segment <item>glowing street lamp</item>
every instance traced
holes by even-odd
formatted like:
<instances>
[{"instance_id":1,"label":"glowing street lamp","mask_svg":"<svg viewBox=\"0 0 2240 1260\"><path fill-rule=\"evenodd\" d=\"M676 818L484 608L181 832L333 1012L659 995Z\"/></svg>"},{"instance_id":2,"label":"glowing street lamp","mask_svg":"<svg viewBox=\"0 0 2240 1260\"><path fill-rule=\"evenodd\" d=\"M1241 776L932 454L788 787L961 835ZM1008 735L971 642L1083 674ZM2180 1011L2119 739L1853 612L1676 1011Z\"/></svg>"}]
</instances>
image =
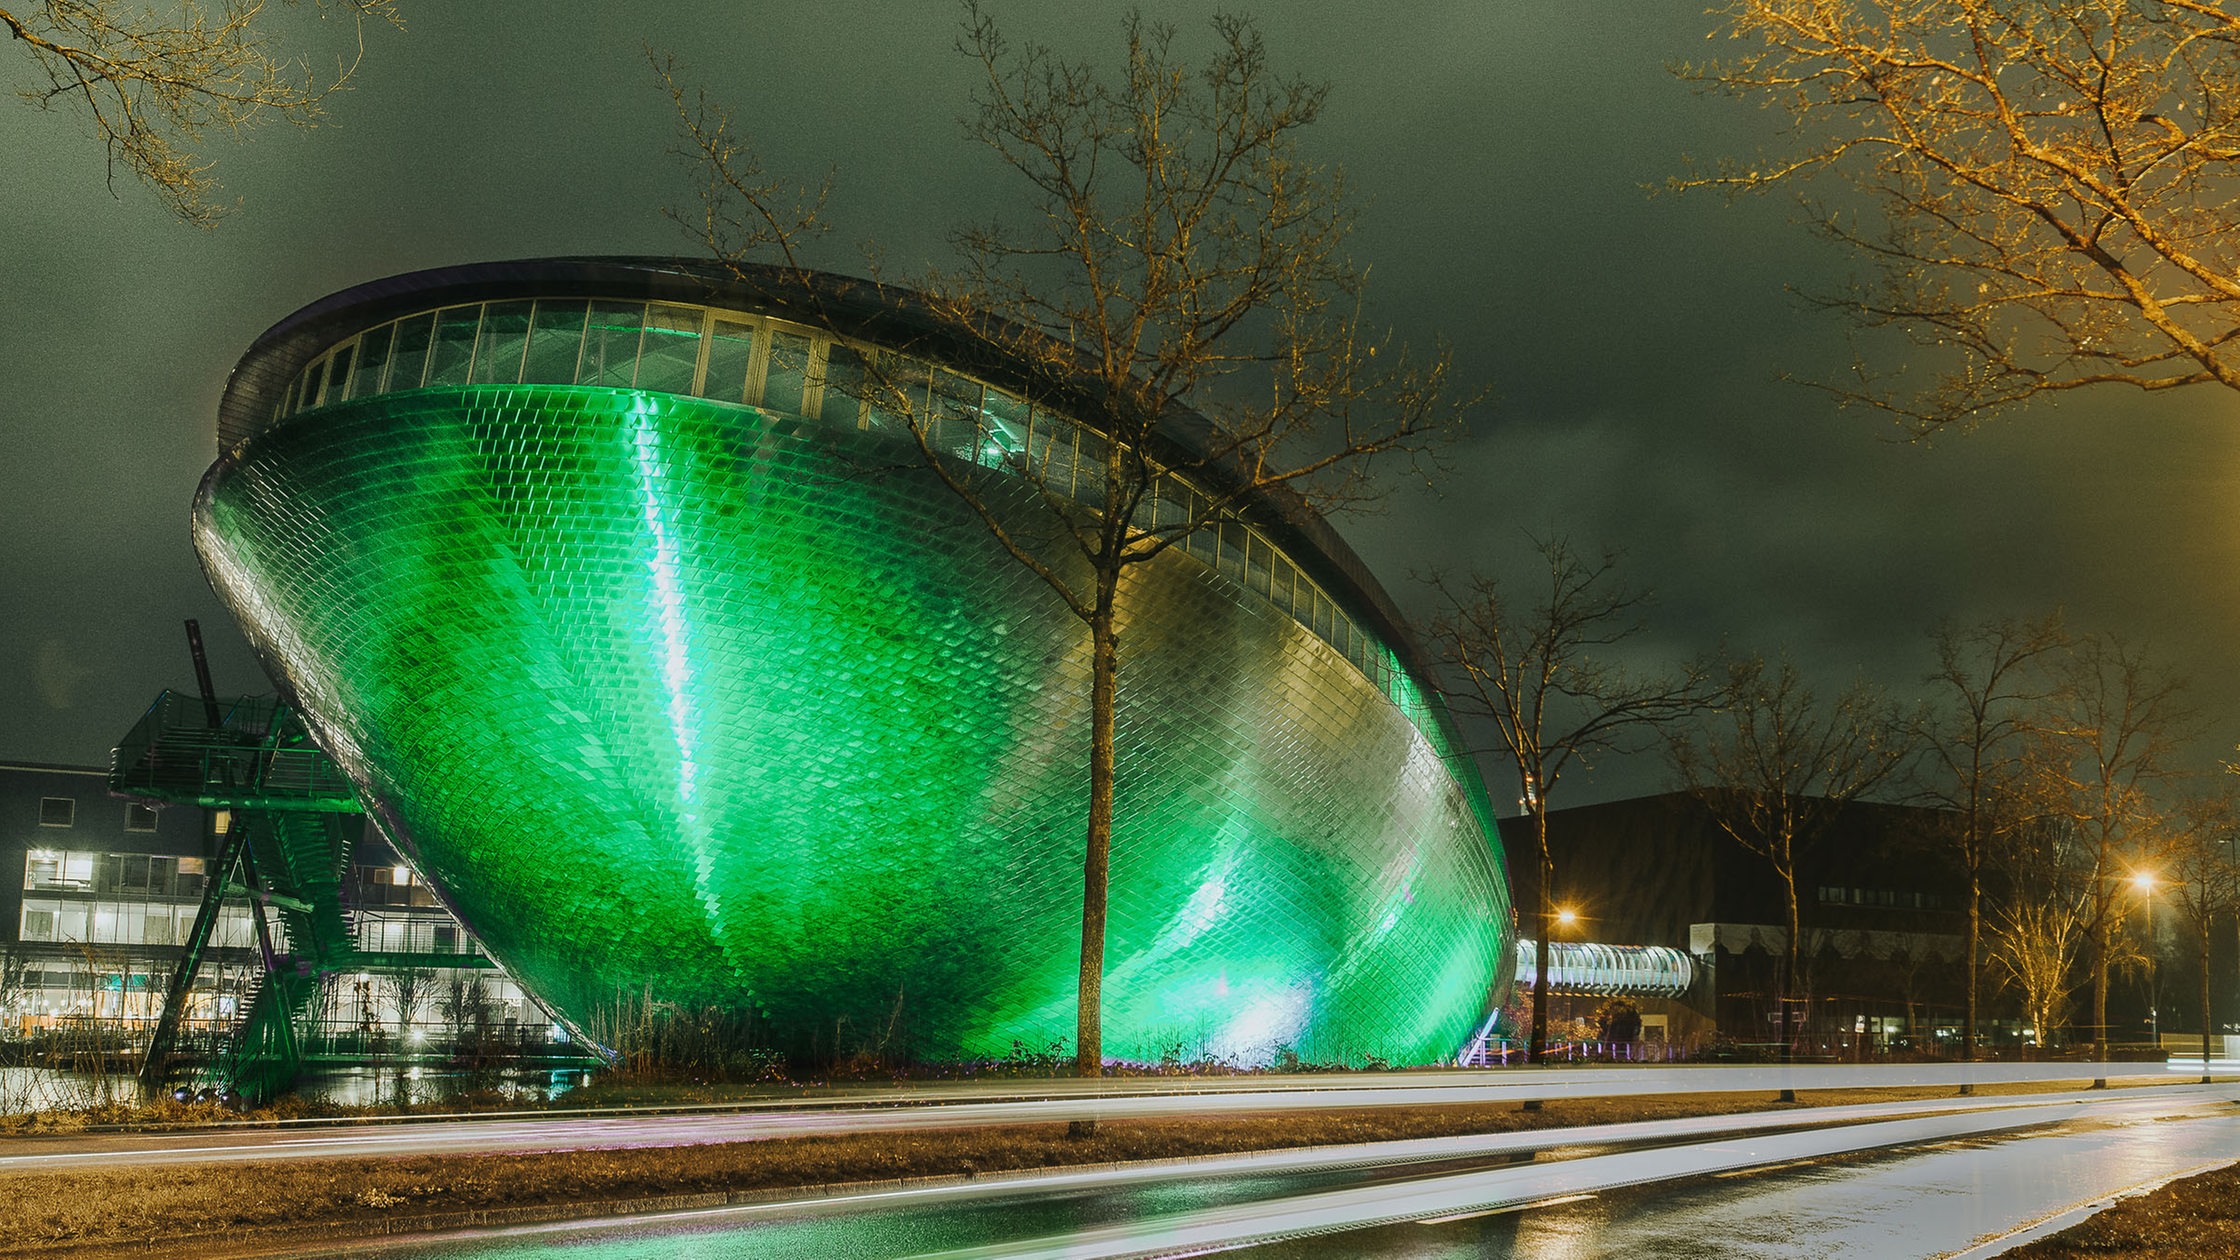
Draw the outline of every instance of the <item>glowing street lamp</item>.
<instances>
[{"instance_id":1,"label":"glowing street lamp","mask_svg":"<svg viewBox=\"0 0 2240 1260\"><path fill-rule=\"evenodd\" d=\"M2139 894L2145 906L2147 947L2149 970L2149 1002L2150 1034L2156 1047L2160 1047L2159 1030L2158 979L2159 963L2156 947L2152 895L2158 883L2155 873L2142 871L2133 873L2129 883Z\"/></svg>"}]
</instances>

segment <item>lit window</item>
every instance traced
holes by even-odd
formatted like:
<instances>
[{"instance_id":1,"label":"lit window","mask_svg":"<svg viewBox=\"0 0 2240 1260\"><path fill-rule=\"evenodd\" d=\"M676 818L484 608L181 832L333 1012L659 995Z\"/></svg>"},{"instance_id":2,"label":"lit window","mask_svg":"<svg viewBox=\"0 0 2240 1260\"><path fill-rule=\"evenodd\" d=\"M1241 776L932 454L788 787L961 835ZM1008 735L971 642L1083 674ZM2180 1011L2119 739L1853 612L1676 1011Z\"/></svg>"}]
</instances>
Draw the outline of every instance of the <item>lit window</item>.
<instances>
[{"instance_id":1,"label":"lit window","mask_svg":"<svg viewBox=\"0 0 2240 1260\"><path fill-rule=\"evenodd\" d=\"M576 377L578 384L628 388L634 383L642 326L644 306L638 303L598 302L590 307L589 325L583 345Z\"/></svg>"},{"instance_id":2,"label":"lit window","mask_svg":"<svg viewBox=\"0 0 2240 1260\"><path fill-rule=\"evenodd\" d=\"M386 325L365 335L361 340L359 353L350 385L351 397L368 397L381 391L383 371L386 365L393 335L393 326Z\"/></svg>"},{"instance_id":3,"label":"lit window","mask_svg":"<svg viewBox=\"0 0 2240 1260\"><path fill-rule=\"evenodd\" d=\"M435 314L431 312L403 320L398 323L391 361L384 388L389 391L416 389L421 387L431 341Z\"/></svg>"},{"instance_id":4,"label":"lit window","mask_svg":"<svg viewBox=\"0 0 2240 1260\"><path fill-rule=\"evenodd\" d=\"M489 304L485 311L470 380L477 384L518 383L521 379L524 349L529 331L531 302L524 300Z\"/></svg>"},{"instance_id":5,"label":"lit window","mask_svg":"<svg viewBox=\"0 0 2240 1260\"><path fill-rule=\"evenodd\" d=\"M296 410L304 410L318 405L319 396L323 388L327 363L324 359L317 363L304 375L302 390L298 399Z\"/></svg>"},{"instance_id":6,"label":"lit window","mask_svg":"<svg viewBox=\"0 0 2240 1260\"><path fill-rule=\"evenodd\" d=\"M569 384L574 382L583 345L586 311L585 301L539 301L536 305L523 374L524 384Z\"/></svg>"},{"instance_id":7,"label":"lit window","mask_svg":"<svg viewBox=\"0 0 2240 1260\"><path fill-rule=\"evenodd\" d=\"M462 306L440 312L426 382L430 386L466 384L481 315L480 306Z\"/></svg>"},{"instance_id":8,"label":"lit window","mask_svg":"<svg viewBox=\"0 0 2240 1260\"><path fill-rule=\"evenodd\" d=\"M701 391L704 396L727 402L741 402L747 397L746 384L754 346L753 330L749 325L728 321L719 317L714 320L714 333L708 346L705 382Z\"/></svg>"},{"instance_id":9,"label":"lit window","mask_svg":"<svg viewBox=\"0 0 2240 1260\"><path fill-rule=\"evenodd\" d=\"M786 333L777 333L772 341L761 404L771 410L797 415L802 413L809 358L810 342L808 338Z\"/></svg>"},{"instance_id":10,"label":"lit window","mask_svg":"<svg viewBox=\"0 0 2240 1260\"><path fill-rule=\"evenodd\" d=\"M691 394L700 359L700 313L697 309L653 303L647 313L635 382L635 388L680 394Z\"/></svg>"},{"instance_id":11,"label":"lit window","mask_svg":"<svg viewBox=\"0 0 2240 1260\"><path fill-rule=\"evenodd\" d=\"M354 344L344 346L333 355L328 376L328 385L321 402L339 402L345 400L355 348Z\"/></svg>"}]
</instances>

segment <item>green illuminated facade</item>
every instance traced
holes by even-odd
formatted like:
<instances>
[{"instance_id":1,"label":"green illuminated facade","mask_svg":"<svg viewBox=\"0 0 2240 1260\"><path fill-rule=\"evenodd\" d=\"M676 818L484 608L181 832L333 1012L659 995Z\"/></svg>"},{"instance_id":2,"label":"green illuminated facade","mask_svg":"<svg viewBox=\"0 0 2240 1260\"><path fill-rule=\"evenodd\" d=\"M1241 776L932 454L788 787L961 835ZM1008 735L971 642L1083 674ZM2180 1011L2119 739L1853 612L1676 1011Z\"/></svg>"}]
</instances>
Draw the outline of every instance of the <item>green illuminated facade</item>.
<instances>
[{"instance_id":1,"label":"green illuminated facade","mask_svg":"<svg viewBox=\"0 0 2240 1260\"><path fill-rule=\"evenodd\" d=\"M865 286L820 280L849 337L820 334L753 288L678 262L608 259L493 264L393 278L329 297L268 332L235 371L220 418L223 449L195 502L195 540L214 583L386 831L510 973L579 1028L622 992L688 1004L751 1002L784 1046L888 1044L940 1059L1044 1049L1072 1031L1086 773L1087 632L921 464L914 444L846 385L865 355L909 347L885 369L921 372L957 459L1033 450L1043 467L1096 469L1095 438L993 364L911 330L907 303ZM1511 909L1481 789L1383 595L1321 522L1273 503L1134 570L1122 590L1118 774L1105 1006L1106 1048L1114 1057L1307 1055L1426 1062L1454 1054L1479 1026L1513 965ZM1003 514L1024 527L1043 509L1024 488ZM1184 511L1193 487L1174 482L1160 493Z\"/></svg>"}]
</instances>

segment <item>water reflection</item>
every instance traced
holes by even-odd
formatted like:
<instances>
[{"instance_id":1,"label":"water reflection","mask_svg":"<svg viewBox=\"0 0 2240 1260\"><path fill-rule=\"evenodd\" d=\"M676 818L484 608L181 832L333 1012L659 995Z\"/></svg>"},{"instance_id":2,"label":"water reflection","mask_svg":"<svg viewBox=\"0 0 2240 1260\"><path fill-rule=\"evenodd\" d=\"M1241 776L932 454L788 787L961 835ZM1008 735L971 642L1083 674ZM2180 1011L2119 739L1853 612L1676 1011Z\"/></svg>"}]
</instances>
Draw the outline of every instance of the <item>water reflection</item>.
<instances>
[{"instance_id":1,"label":"water reflection","mask_svg":"<svg viewBox=\"0 0 2240 1260\"><path fill-rule=\"evenodd\" d=\"M137 1083L127 1074L88 1073L37 1067L0 1067L0 1115L16 1115L41 1111L76 1110L113 1103L130 1103L138 1098Z\"/></svg>"},{"instance_id":2,"label":"water reflection","mask_svg":"<svg viewBox=\"0 0 2240 1260\"><path fill-rule=\"evenodd\" d=\"M421 1067L348 1067L309 1073L299 1082L294 1095L308 1103L353 1107L365 1106L436 1107L468 1097L497 1097L524 1102L547 1102L589 1082L592 1072L582 1069L488 1072L473 1073ZM138 1083L129 1073L89 1073L50 1067L0 1067L0 1116L46 1111L71 1111L114 1104L130 1105L140 1099Z\"/></svg>"}]
</instances>

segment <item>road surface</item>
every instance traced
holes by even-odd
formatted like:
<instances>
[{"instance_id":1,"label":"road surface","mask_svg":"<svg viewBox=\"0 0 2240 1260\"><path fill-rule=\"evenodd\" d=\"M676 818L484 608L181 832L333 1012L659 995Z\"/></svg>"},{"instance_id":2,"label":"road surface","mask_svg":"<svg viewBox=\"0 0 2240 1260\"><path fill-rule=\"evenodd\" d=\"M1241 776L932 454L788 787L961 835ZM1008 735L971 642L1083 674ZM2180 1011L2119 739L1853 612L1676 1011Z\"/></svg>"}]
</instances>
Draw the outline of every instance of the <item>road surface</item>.
<instances>
[{"instance_id":1,"label":"road surface","mask_svg":"<svg viewBox=\"0 0 2240 1260\"><path fill-rule=\"evenodd\" d=\"M932 1184L606 1222L573 1222L479 1231L316 1254L417 1260L638 1260L796 1255L868 1260L926 1256L949 1260L1087 1260L1229 1252L1262 1257L1570 1257L1633 1253L1680 1257L1933 1256L1962 1251L2092 1199L2231 1160L2240 1150L2240 1090L2227 1086L2082 1093L2023 1106L1955 1107L1907 1120L1878 1119L1876 1108L1811 1109L1810 1125L1772 1133L1721 1133L1737 1116L1651 1127L1666 1144L1512 1164L1516 1146L1400 1143ZM1574 1132L1517 1136L1595 1144L1640 1140L1640 1133Z\"/></svg>"},{"instance_id":2,"label":"road surface","mask_svg":"<svg viewBox=\"0 0 2240 1260\"><path fill-rule=\"evenodd\" d=\"M118 1133L0 1139L0 1171L56 1170L78 1161L116 1167L220 1162L660 1147L810 1136L1070 1121L1180 1118L1368 1107L1502 1104L1534 1099L1900 1087L2108 1078L2116 1086L2169 1082L2163 1065L2069 1063L1834 1066L1709 1066L1532 1070L1524 1069L1324 1076L1035 1081L853 1091L811 1101L799 1098L643 1113L425 1118L386 1122L323 1122L202 1129L176 1133Z\"/></svg>"}]
</instances>

